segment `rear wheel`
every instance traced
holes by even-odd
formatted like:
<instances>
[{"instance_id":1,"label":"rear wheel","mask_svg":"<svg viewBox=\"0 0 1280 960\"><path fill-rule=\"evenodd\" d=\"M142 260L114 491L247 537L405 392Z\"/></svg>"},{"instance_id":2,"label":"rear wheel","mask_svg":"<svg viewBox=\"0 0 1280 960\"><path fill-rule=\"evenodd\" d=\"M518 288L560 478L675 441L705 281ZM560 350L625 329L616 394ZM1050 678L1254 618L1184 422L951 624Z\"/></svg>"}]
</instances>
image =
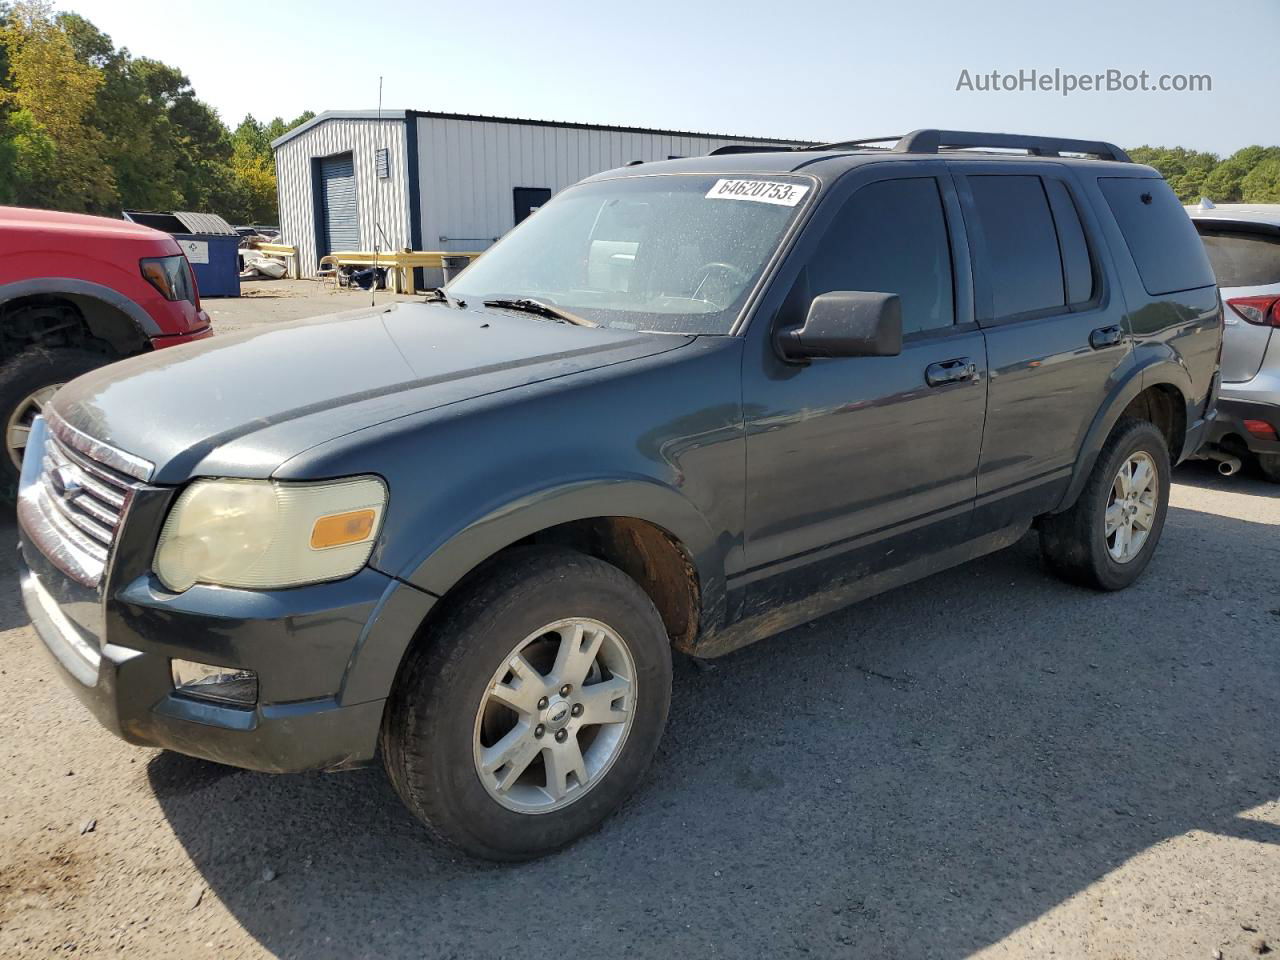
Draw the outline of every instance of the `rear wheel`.
<instances>
[{"instance_id":1,"label":"rear wheel","mask_svg":"<svg viewBox=\"0 0 1280 960\"><path fill-rule=\"evenodd\" d=\"M670 643L660 618L648 596L625 574L605 562L569 550L533 548L517 551L481 583L466 592L407 656L388 705L381 741L387 773L406 806L440 839L475 856L501 860L527 859L553 851L595 828L638 785L656 749L666 722L671 682Z\"/></svg>"},{"instance_id":2,"label":"rear wheel","mask_svg":"<svg viewBox=\"0 0 1280 960\"><path fill-rule=\"evenodd\" d=\"M85 350L32 347L13 357L0 367L0 424L4 425L5 451L0 460L0 485L7 500L14 499L31 425L47 403L62 385L83 374L109 363L111 358Z\"/></svg>"},{"instance_id":3,"label":"rear wheel","mask_svg":"<svg viewBox=\"0 0 1280 960\"><path fill-rule=\"evenodd\" d=\"M1071 509L1042 519L1040 534L1042 556L1053 571L1065 579L1104 590L1124 589L1139 577L1150 560L1161 535L1167 511L1169 493L1170 461L1164 437L1155 426L1146 420L1127 419L1119 422L1101 451L1083 491Z\"/></svg>"},{"instance_id":4,"label":"rear wheel","mask_svg":"<svg viewBox=\"0 0 1280 960\"><path fill-rule=\"evenodd\" d=\"M1280 483L1280 455L1274 454L1264 454L1258 456L1258 463L1264 478L1273 483Z\"/></svg>"}]
</instances>

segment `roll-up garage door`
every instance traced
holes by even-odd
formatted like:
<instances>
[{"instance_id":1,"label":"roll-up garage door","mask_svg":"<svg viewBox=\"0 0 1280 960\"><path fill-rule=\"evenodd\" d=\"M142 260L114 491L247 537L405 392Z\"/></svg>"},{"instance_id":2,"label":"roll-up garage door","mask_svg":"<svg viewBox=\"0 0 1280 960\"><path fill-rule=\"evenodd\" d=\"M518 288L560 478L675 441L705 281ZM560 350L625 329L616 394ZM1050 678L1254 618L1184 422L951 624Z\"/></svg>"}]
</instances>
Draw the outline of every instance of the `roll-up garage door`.
<instances>
[{"instance_id":1,"label":"roll-up garage door","mask_svg":"<svg viewBox=\"0 0 1280 960\"><path fill-rule=\"evenodd\" d=\"M359 230L357 217L356 188L352 153L323 158L319 161L320 203L325 219L323 234L326 249L322 253L360 249Z\"/></svg>"}]
</instances>

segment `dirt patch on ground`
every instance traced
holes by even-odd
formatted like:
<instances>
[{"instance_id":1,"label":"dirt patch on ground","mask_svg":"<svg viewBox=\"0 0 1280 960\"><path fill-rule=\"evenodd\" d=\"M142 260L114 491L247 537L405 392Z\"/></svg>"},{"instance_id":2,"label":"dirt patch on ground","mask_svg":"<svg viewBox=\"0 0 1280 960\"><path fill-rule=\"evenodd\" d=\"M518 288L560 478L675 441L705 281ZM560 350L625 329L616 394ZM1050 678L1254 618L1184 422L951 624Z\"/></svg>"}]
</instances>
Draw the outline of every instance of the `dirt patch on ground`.
<instances>
[{"instance_id":1,"label":"dirt patch on ground","mask_svg":"<svg viewBox=\"0 0 1280 960\"><path fill-rule=\"evenodd\" d=\"M206 298L202 304L213 320L215 333L237 332L261 326L270 326L355 309L373 302L380 304L421 300L421 295L413 297L378 291L372 293L316 280L243 280L239 298Z\"/></svg>"}]
</instances>

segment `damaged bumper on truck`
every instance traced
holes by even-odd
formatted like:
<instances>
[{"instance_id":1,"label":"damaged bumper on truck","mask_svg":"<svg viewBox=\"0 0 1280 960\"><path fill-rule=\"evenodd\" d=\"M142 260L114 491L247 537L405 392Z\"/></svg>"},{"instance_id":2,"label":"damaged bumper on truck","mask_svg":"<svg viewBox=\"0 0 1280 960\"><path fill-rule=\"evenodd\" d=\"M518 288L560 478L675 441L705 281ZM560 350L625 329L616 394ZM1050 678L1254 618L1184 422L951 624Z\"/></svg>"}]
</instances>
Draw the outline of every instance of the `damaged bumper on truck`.
<instances>
[{"instance_id":1,"label":"damaged bumper on truck","mask_svg":"<svg viewBox=\"0 0 1280 960\"><path fill-rule=\"evenodd\" d=\"M435 598L368 567L344 580L279 590L253 591L198 585L180 594L167 591L149 569L158 534L174 490L137 483L129 490L105 561L96 569L87 555L78 566L75 545L55 511L54 496L40 467L46 434L42 424L34 432L18 500L22 598L32 624L75 695L107 729L125 740L253 770L281 772L352 767L374 758L385 698L401 655ZM174 660L251 673L254 691L245 702L229 703L174 682Z\"/></svg>"}]
</instances>

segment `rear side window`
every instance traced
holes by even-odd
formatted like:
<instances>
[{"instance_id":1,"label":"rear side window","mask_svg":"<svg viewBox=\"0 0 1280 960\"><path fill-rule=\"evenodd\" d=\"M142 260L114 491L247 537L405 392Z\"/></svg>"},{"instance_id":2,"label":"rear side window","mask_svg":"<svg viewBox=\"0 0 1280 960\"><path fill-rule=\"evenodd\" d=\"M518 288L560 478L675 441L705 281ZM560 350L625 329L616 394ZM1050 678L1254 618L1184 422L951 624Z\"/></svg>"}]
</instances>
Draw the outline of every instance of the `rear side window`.
<instances>
[{"instance_id":1,"label":"rear side window","mask_svg":"<svg viewBox=\"0 0 1280 960\"><path fill-rule=\"evenodd\" d=\"M1201 237L1220 287L1236 287L1280 284L1280 238L1247 233L1210 230L1202 227Z\"/></svg>"},{"instance_id":2,"label":"rear side window","mask_svg":"<svg viewBox=\"0 0 1280 960\"><path fill-rule=\"evenodd\" d=\"M910 178L876 182L860 188L842 208L808 266L810 293L815 296L834 291L865 291L895 293L901 298L904 334L954 325L955 318L950 247L941 196L934 178Z\"/></svg>"},{"instance_id":3,"label":"rear side window","mask_svg":"<svg viewBox=\"0 0 1280 960\"><path fill-rule=\"evenodd\" d=\"M1161 180L1146 178L1099 178L1098 183L1119 226L1147 292L1154 296L1212 285L1215 279L1207 257L1193 225L1168 184Z\"/></svg>"},{"instance_id":4,"label":"rear side window","mask_svg":"<svg viewBox=\"0 0 1280 960\"><path fill-rule=\"evenodd\" d=\"M1086 303L1092 299L1094 291L1094 273L1088 246L1077 208L1065 183L1055 179L1044 180L1058 234L1059 246L1062 259L1064 283L1066 287L1066 303L1073 306Z\"/></svg>"},{"instance_id":5,"label":"rear side window","mask_svg":"<svg viewBox=\"0 0 1280 960\"><path fill-rule=\"evenodd\" d=\"M1066 301L1062 258L1047 196L1040 177L1019 175L977 175L968 178L986 246L986 262L992 277L994 318L998 319L1064 305Z\"/></svg>"}]
</instances>

